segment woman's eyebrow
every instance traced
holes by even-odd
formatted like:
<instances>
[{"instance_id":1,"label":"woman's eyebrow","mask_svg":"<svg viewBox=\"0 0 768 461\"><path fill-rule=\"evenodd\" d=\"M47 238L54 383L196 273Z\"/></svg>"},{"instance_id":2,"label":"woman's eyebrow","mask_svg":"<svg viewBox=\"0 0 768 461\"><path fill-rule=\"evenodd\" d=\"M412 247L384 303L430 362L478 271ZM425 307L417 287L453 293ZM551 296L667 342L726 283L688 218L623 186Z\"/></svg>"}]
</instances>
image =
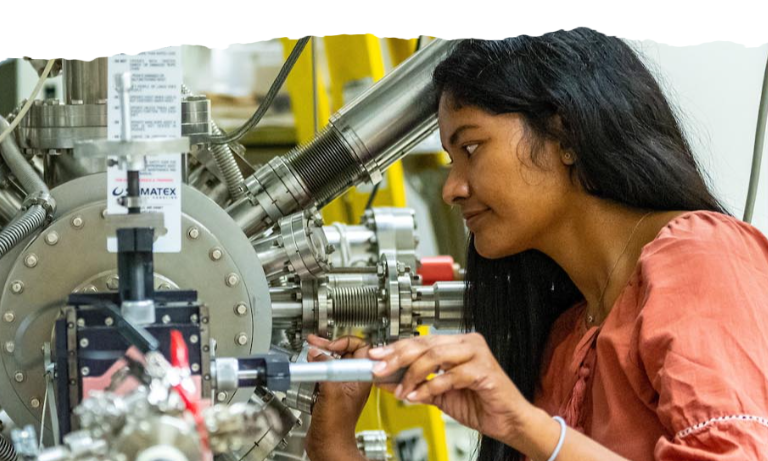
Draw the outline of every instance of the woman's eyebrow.
<instances>
[{"instance_id":1,"label":"woman's eyebrow","mask_svg":"<svg viewBox=\"0 0 768 461\"><path fill-rule=\"evenodd\" d=\"M469 129L478 128L480 128L476 125L468 124L467 125L463 125L456 129L452 134L449 139L449 144L451 145L455 145L461 133Z\"/></svg>"}]
</instances>

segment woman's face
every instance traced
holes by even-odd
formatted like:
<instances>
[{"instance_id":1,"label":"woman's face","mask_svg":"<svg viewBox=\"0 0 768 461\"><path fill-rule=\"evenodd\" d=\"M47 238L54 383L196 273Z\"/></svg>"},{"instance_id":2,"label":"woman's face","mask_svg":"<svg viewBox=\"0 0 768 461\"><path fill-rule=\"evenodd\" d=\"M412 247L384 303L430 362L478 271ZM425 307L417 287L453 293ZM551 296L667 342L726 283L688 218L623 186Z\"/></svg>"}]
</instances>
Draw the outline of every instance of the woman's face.
<instances>
[{"instance_id":1,"label":"woman's face","mask_svg":"<svg viewBox=\"0 0 768 461\"><path fill-rule=\"evenodd\" d=\"M449 95L444 94L441 98L438 111L441 141L452 160L451 169L443 188L443 198L446 203L460 206L468 228L474 235L475 248L482 257L499 258L534 248L541 249L540 243L556 226L568 209L566 205L577 189L569 174L569 165L573 162L567 159L557 143L545 141L534 162L531 156L531 147L525 136L522 116L518 114L494 115L473 106L458 107Z\"/></svg>"}]
</instances>

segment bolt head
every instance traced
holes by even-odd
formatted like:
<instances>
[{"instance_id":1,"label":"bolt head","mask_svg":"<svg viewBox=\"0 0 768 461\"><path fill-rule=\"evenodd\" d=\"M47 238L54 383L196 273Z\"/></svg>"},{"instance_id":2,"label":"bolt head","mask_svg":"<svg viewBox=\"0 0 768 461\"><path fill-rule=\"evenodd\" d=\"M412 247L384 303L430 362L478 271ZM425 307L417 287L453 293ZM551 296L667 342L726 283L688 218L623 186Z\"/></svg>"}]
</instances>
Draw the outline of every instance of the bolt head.
<instances>
[{"instance_id":1,"label":"bolt head","mask_svg":"<svg viewBox=\"0 0 768 461\"><path fill-rule=\"evenodd\" d=\"M119 289L119 277L117 276L112 276L107 279L106 284L107 288L111 290L115 290Z\"/></svg>"},{"instance_id":2,"label":"bolt head","mask_svg":"<svg viewBox=\"0 0 768 461\"><path fill-rule=\"evenodd\" d=\"M246 315L248 310L247 306L243 303L240 303L236 305L234 309L236 314L240 316L242 316Z\"/></svg>"},{"instance_id":3,"label":"bolt head","mask_svg":"<svg viewBox=\"0 0 768 461\"><path fill-rule=\"evenodd\" d=\"M84 376L88 376L90 372L90 369L87 367L82 367L81 370L81 375Z\"/></svg>"},{"instance_id":4,"label":"bolt head","mask_svg":"<svg viewBox=\"0 0 768 461\"><path fill-rule=\"evenodd\" d=\"M96 293L98 292L97 288L93 285L87 285L82 291L85 293Z\"/></svg>"},{"instance_id":5,"label":"bolt head","mask_svg":"<svg viewBox=\"0 0 768 461\"><path fill-rule=\"evenodd\" d=\"M14 376L15 381L19 383L23 382L25 380L25 376L23 372L17 371Z\"/></svg>"},{"instance_id":6,"label":"bolt head","mask_svg":"<svg viewBox=\"0 0 768 461\"><path fill-rule=\"evenodd\" d=\"M77 323L76 321L78 327L85 327L86 325L85 320L82 318L77 319Z\"/></svg>"},{"instance_id":7,"label":"bolt head","mask_svg":"<svg viewBox=\"0 0 768 461\"><path fill-rule=\"evenodd\" d=\"M55 231L50 231L45 235L44 239L47 244L52 246L57 244L59 242L60 238L59 234Z\"/></svg>"},{"instance_id":8,"label":"bolt head","mask_svg":"<svg viewBox=\"0 0 768 461\"><path fill-rule=\"evenodd\" d=\"M37 398L32 398L30 402L31 407L35 409L40 407L40 400Z\"/></svg>"},{"instance_id":9,"label":"bolt head","mask_svg":"<svg viewBox=\"0 0 768 461\"><path fill-rule=\"evenodd\" d=\"M15 294L21 294L24 290L24 284L21 280L16 280L11 283L11 291Z\"/></svg>"},{"instance_id":10,"label":"bolt head","mask_svg":"<svg viewBox=\"0 0 768 461\"><path fill-rule=\"evenodd\" d=\"M89 345L89 340L86 338L82 338L79 342L80 347L83 348L87 348Z\"/></svg>"},{"instance_id":11,"label":"bolt head","mask_svg":"<svg viewBox=\"0 0 768 461\"><path fill-rule=\"evenodd\" d=\"M164 315L161 320L163 324L167 324L171 322L171 319L169 315Z\"/></svg>"},{"instance_id":12,"label":"bolt head","mask_svg":"<svg viewBox=\"0 0 768 461\"><path fill-rule=\"evenodd\" d=\"M5 350L9 353L13 353L15 350L15 343L12 341L7 341L5 344Z\"/></svg>"},{"instance_id":13,"label":"bolt head","mask_svg":"<svg viewBox=\"0 0 768 461\"><path fill-rule=\"evenodd\" d=\"M236 286L239 282L239 277L238 275L234 273L230 273L226 278L225 282L227 286L232 287Z\"/></svg>"},{"instance_id":14,"label":"bolt head","mask_svg":"<svg viewBox=\"0 0 768 461\"><path fill-rule=\"evenodd\" d=\"M198 321L199 319L197 314L192 314L190 317L190 322L194 323L198 323Z\"/></svg>"},{"instance_id":15,"label":"bolt head","mask_svg":"<svg viewBox=\"0 0 768 461\"><path fill-rule=\"evenodd\" d=\"M26 256L24 260L24 264L29 268L33 268L37 265L39 261L37 256L34 254L30 254Z\"/></svg>"},{"instance_id":16,"label":"bolt head","mask_svg":"<svg viewBox=\"0 0 768 461\"><path fill-rule=\"evenodd\" d=\"M75 216L71 221L71 225L76 229L81 229L84 225L84 219L80 216Z\"/></svg>"},{"instance_id":17,"label":"bolt head","mask_svg":"<svg viewBox=\"0 0 768 461\"><path fill-rule=\"evenodd\" d=\"M187 234L190 239L196 239L199 237L200 233L199 229L196 227L191 227L188 231L188 233Z\"/></svg>"},{"instance_id":18,"label":"bolt head","mask_svg":"<svg viewBox=\"0 0 768 461\"><path fill-rule=\"evenodd\" d=\"M101 215L102 219L105 219L108 214L108 210L106 208L102 210Z\"/></svg>"},{"instance_id":19,"label":"bolt head","mask_svg":"<svg viewBox=\"0 0 768 461\"><path fill-rule=\"evenodd\" d=\"M11 323L15 320L15 316L14 312L10 311L3 313L3 318L5 322L10 323Z\"/></svg>"},{"instance_id":20,"label":"bolt head","mask_svg":"<svg viewBox=\"0 0 768 461\"><path fill-rule=\"evenodd\" d=\"M198 336L193 334L193 335L190 336L189 340L191 344L197 344L199 340Z\"/></svg>"},{"instance_id":21,"label":"bolt head","mask_svg":"<svg viewBox=\"0 0 768 461\"><path fill-rule=\"evenodd\" d=\"M158 286L158 290L168 290L171 288L169 284L167 283L162 283Z\"/></svg>"},{"instance_id":22,"label":"bolt head","mask_svg":"<svg viewBox=\"0 0 768 461\"><path fill-rule=\"evenodd\" d=\"M248 342L248 336L244 333L240 333L236 336L235 341L235 343L240 346L245 346Z\"/></svg>"},{"instance_id":23,"label":"bolt head","mask_svg":"<svg viewBox=\"0 0 768 461\"><path fill-rule=\"evenodd\" d=\"M199 372L200 370L200 365L196 363L193 363L190 368L192 372Z\"/></svg>"},{"instance_id":24,"label":"bolt head","mask_svg":"<svg viewBox=\"0 0 768 461\"><path fill-rule=\"evenodd\" d=\"M217 400L220 402L222 402L226 400L228 395L227 394L226 392L219 392L217 395Z\"/></svg>"},{"instance_id":25,"label":"bolt head","mask_svg":"<svg viewBox=\"0 0 768 461\"><path fill-rule=\"evenodd\" d=\"M219 260L223 257L223 253L221 249L219 248L213 248L209 253L210 259L214 261L218 261Z\"/></svg>"},{"instance_id":26,"label":"bolt head","mask_svg":"<svg viewBox=\"0 0 768 461\"><path fill-rule=\"evenodd\" d=\"M106 326L112 326L114 323L114 319L111 317L107 317L104 322Z\"/></svg>"}]
</instances>

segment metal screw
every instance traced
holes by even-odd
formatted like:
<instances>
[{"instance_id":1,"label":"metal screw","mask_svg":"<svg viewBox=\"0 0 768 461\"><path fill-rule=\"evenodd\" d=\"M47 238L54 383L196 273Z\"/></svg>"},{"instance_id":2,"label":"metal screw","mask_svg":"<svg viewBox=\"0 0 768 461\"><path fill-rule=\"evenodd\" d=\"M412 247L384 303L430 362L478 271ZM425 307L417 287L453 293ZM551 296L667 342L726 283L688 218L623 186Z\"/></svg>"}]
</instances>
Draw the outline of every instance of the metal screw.
<instances>
[{"instance_id":1,"label":"metal screw","mask_svg":"<svg viewBox=\"0 0 768 461\"><path fill-rule=\"evenodd\" d=\"M217 395L217 400L220 402L222 402L226 400L228 396L226 392L219 392Z\"/></svg>"},{"instance_id":2,"label":"metal screw","mask_svg":"<svg viewBox=\"0 0 768 461\"><path fill-rule=\"evenodd\" d=\"M5 344L5 350L9 353L13 353L15 349L15 343L12 341L7 341Z\"/></svg>"},{"instance_id":3,"label":"metal screw","mask_svg":"<svg viewBox=\"0 0 768 461\"><path fill-rule=\"evenodd\" d=\"M243 316L247 314L247 307L244 303L240 303L236 305L234 309L236 314L240 316Z\"/></svg>"},{"instance_id":4,"label":"metal screw","mask_svg":"<svg viewBox=\"0 0 768 461\"><path fill-rule=\"evenodd\" d=\"M80 327L84 327L86 326L85 321L83 318L79 318L78 320L77 318L77 326Z\"/></svg>"},{"instance_id":5,"label":"metal screw","mask_svg":"<svg viewBox=\"0 0 768 461\"><path fill-rule=\"evenodd\" d=\"M238 275L234 273L230 273L229 276L228 274L225 281L227 286L232 287L236 286L239 283L239 279Z\"/></svg>"},{"instance_id":6,"label":"metal screw","mask_svg":"<svg viewBox=\"0 0 768 461\"><path fill-rule=\"evenodd\" d=\"M114 321L112 317L107 317L104 322L106 326L112 326L114 323Z\"/></svg>"},{"instance_id":7,"label":"metal screw","mask_svg":"<svg viewBox=\"0 0 768 461\"><path fill-rule=\"evenodd\" d=\"M111 290L117 290L119 287L119 277L115 275L111 276L107 279L106 284L107 288Z\"/></svg>"},{"instance_id":8,"label":"metal screw","mask_svg":"<svg viewBox=\"0 0 768 461\"><path fill-rule=\"evenodd\" d=\"M236 336L235 341L237 345L244 346L248 343L248 336L244 333L241 332Z\"/></svg>"},{"instance_id":9,"label":"metal screw","mask_svg":"<svg viewBox=\"0 0 768 461\"><path fill-rule=\"evenodd\" d=\"M167 283L162 283L158 286L158 290L168 290L171 288L169 284Z\"/></svg>"},{"instance_id":10,"label":"metal screw","mask_svg":"<svg viewBox=\"0 0 768 461\"><path fill-rule=\"evenodd\" d=\"M191 344L197 344L199 340L198 336L193 334L194 335L191 335L189 339Z\"/></svg>"},{"instance_id":11,"label":"metal screw","mask_svg":"<svg viewBox=\"0 0 768 461\"><path fill-rule=\"evenodd\" d=\"M210 259L214 261L218 261L219 260L223 257L223 253L221 249L219 248L213 248L209 253Z\"/></svg>"},{"instance_id":12,"label":"metal screw","mask_svg":"<svg viewBox=\"0 0 768 461\"><path fill-rule=\"evenodd\" d=\"M34 268L38 263L38 257L34 254L30 254L26 256L24 261L25 265L29 268Z\"/></svg>"},{"instance_id":13,"label":"metal screw","mask_svg":"<svg viewBox=\"0 0 768 461\"><path fill-rule=\"evenodd\" d=\"M32 398L30 402L31 407L37 409L35 408L39 408L40 404L40 400L37 398Z\"/></svg>"},{"instance_id":14,"label":"metal screw","mask_svg":"<svg viewBox=\"0 0 768 461\"><path fill-rule=\"evenodd\" d=\"M79 343L80 347L83 348L87 348L89 345L89 340L86 338L82 338Z\"/></svg>"},{"instance_id":15,"label":"metal screw","mask_svg":"<svg viewBox=\"0 0 768 461\"><path fill-rule=\"evenodd\" d=\"M188 231L188 233L187 234L190 239L196 239L199 237L200 233L199 229L196 227L191 227Z\"/></svg>"},{"instance_id":16,"label":"metal screw","mask_svg":"<svg viewBox=\"0 0 768 461\"><path fill-rule=\"evenodd\" d=\"M328 244L325 249L326 254L331 254L335 252L336 251L336 247L332 244Z\"/></svg>"},{"instance_id":17,"label":"metal screw","mask_svg":"<svg viewBox=\"0 0 768 461\"><path fill-rule=\"evenodd\" d=\"M198 315L196 314L192 314L190 317L190 322L194 323L198 323Z\"/></svg>"},{"instance_id":18,"label":"metal screw","mask_svg":"<svg viewBox=\"0 0 768 461\"><path fill-rule=\"evenodd\" d=\"M45 237L45 241L47 244L52 246L57 244L59 241L59 235L56 231L52 231L48 233L47 233Z\"/></svg>"},{"instance_id":19,"label":"metal screw","mask_svg":"<svg viewBox=\"0 0 768 461\"><path fill-rule=\"evenodd\" d=\"M21 280L16 280L11 283L11 291L15 294L21 294L24 290L24 284Z\"/></svg>"},{"instance_id":20,"label":"metal screw","mask_svg":"<svg viewBox=\"0 0 768 461\"><path fill-rule=\"evenodd\" d=\"M171 322L171 319L169 315L164 315L162 318L162 322L163 324L167 324Z\"/></svg>"},{"instance_id":21,"label":"metal screw","mask_svg":"<svg viewBox=\"0 0 768 461\"><path fill-rule=\"evenodd\" d=\"M25 379L25 375L21 371L17 371L14 376L15 381L19 383L23 382Z\"/></svg>"},{"instance_id":22,"label":"metal screw","mask_svg":"<svg viewBox=\"0 0 768 461\"><path fill-rule=\"evenodd\" d=\"M199 364L195 363L194 362L191 366L191 371L194 372L199 372L200 368Z\"/></svg>"},{"instance_id":23,"label":"metal screw","mask_svg":"<svg viewBox=\"0 0 768 461\"><path fill-rule=\"evenodd\" d=\"M82 217L80 216L76 216L72 219L71 224L72 226L77 229L81 229L84 225L84 221Z\"/></svg>"},{"instance_id":24,"label":"metal screw","mask_svg":"<svg viewBox=\"0 0 768 461\"><path fill-rule=\"evenodd\" d=\"M85 293L97 293L98 290L97 289L94 285L87 285L82 291Z\"/></svg>"},{"instance_id":25,"label":"metal screw","mask_svg":"<svg viewBox=\"0 0 768 461\"><path fill-rule=\"evenodd\" d=\"M90 369L87 367L83 367L81 370L81 375L84 376L88 376L90 372Z\"/></svg>"},{"instance_id":26,"label":"metal screw","mask_svg":"<svg viewBox=\"0 0 768 461\"><path fill-rule=\"evenodd\" d=\"M102 210L101 215L102 219L105 219L108 214L108 210L106 208Z\"/></svg>"},{"instance_id":27,"label":"metal screw","mask_svg":"<svg viewBox=\"0 0 768 461\"><path fill-rule=\"evenodd\" d=\"M4 313L3 316L4 321L8 323L12 323L15 319L15 315L14 312L10 311Z\"/></svg>"}]
</instances>

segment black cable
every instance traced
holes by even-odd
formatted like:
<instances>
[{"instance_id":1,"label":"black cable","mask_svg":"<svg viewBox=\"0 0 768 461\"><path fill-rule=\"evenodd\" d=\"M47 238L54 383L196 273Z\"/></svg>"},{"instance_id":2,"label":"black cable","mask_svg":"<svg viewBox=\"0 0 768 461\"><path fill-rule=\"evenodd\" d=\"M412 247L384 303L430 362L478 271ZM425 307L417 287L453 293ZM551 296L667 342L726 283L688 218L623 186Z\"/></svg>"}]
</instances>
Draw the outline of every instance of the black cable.
<instances>
[{"instance_id":1,"label":"black cable","mask_svg":"<svg viewBox=\"0 0 768 461\"><path fill-rule=\"evenodd\" d=\"M310 39L310 37L304 37L297 42L281 69L277 77L273 82L262 103L256 111L244 125L230 135L209 136L206 140L212 144L228 144L236 141L240 139L257 125L263 117L273 101Z\"/></svg>"}]
</instances>

